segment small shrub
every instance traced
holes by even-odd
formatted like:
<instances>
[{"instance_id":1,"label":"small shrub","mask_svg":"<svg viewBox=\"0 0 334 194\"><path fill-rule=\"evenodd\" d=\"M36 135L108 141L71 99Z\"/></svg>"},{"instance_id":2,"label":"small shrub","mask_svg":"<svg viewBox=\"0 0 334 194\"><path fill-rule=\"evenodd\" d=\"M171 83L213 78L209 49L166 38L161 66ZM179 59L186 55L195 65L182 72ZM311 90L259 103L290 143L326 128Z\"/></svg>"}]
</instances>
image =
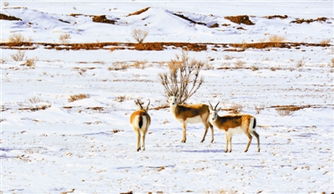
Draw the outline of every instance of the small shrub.
<instances>
[{"instance_id":1,"label":"small shrub","mask_svg":"<svg viewBox=\"0 0 334 194\"><path fill-rule=\"evenodd\" d=\"M239 60L235 62L235 66L238 68L242 68L246 63L246 62Z\"/></svg>"},{"instance_id":2,"label":"small shrub","mask_svg":"<svg viewBox=\"0 0 334 194\"><path fill-rule=\"evenodd\" d=\"M34 68L35 67L36 59L28 59L21 65L26 66L32 68Z\"/></svg>"},{"instance_id":3,"label":"small shrub","mask_svg":"<svg viewBox=\"0 0 334 194\"><path fill-rule=\"evenodd\" d=\"M238 114L242 111L243 107L241 105L237 104L233 105L232 105L229 110L230 113L234 114Z\"/></svg>"},{"instance_id":4,"label":"small shrub","mask_svg":"<svg viewBox=\"0 0 334 194\"><path fill-rule=\"evenodd\" d=\"M11 58L15 61L23 61L25 58L25 52L23 51L19 51L15 54L11 55Z\"/></svg>"},{"instance_id":5,"label":"small shrub","mask_svg":"<svg viewBox=\"0 0 334 194\"><path fill-rule=\"evenodd\" d=\"M79 94L77 95L73 95L68 98L69 103L70 102L72 102L83 99L90 97L86 94Z\"/></svg>"},{"instance_id":6,"label":"small shrub","mask_svg":"<svg viewBox=\"0 0 334 194\"><path fill-rule=\"evenodd\" d=\"M301 68L301 67L305 66L305 64L304 60L299 60L296 65L297 68Z\"/></svg>"},{"instance_id":7,"label":"small shrub","mask_svg":"<svg viewBox=\"0 0 334 194\"><path fill-rule=\"evenodd\" d=\"M31 41L27 39L21 34L19 33L15 34L14 34L9 37L8 42L11 43L19 43Z\"/></svg>"},{"instance_id":8,"label":"small shrub","mask_svg":"<svg viewBox=\"0 0 334 194\"><path fill-rule=\"evenodd\" d=\"M132 32L132 36L138 43L142 43L144 41L148 34L148 32L144 30L138 29L134 29Z\"/></svg>"},{"instance_id":9,"label":"small shrub","mask_svg":"<svg viewBox=\"0 0 334 194\"><path fill-rule=\"evenodd\" d=\"M332 57L330 66L334 68L334 57L333 59Z\"/></svg>"},{"instance_id":10,"label":"small shrub","mask_svg":"<svg viewBox=\"0 0 334 194\"><path fill-rule=\"evenodd\" d=\"M115 101L120 102L124 102L126 100L126 96L117 96L115 99Z\"/></svg>"},{"instance_id":11,"label":"small shrub","mask_svg":"<svg viewBox=\"0 0 334 194\"><path fill-rule=\"evenodd\" d=\"M71 35L67 33L63 34L62 33L59 37L60 42L63 43L69 43L70 38L71 40Z\"/></svg>"},{"instance_id":12,"label":"small shrub","mask_svg":"<svg viewBox=\"0 0 334 194\"><path fill-rule=\"evenodd\" d=\"M256 71L259 70L259 67L253 66L251 68L252 71Z\"/></svg>"},{"instance_id":13,"label":"small shrub","mask_svg":"<svg viewBox=\"0 0 334 194\"><path fill-rule=\"evenodd\" d=\"M284 37L277 35L271 35L269 38L269 42L282 42L286 39Z\"/></svg>"},{"instance_id":14,"label":"small shrub","mask_svg":"<svg viewBox=\"0 0 334 194\"><path fill-rule=\"evenodd\" d=\"M323 45L329 45L330 43L330 39L328 39L320 41L320 44Z\"/></svg>"},{"instance_id":15,"label":"small shrub","mask_svg":"<svg viewBox=\"0 0 334 194\"><path fill-rule=\"evenodd\" d=\"M254 109L255 107L256 114L258 114L263 110L264 110L265 107L263 106L255 106Z\"/></svg>"}]
</instances>

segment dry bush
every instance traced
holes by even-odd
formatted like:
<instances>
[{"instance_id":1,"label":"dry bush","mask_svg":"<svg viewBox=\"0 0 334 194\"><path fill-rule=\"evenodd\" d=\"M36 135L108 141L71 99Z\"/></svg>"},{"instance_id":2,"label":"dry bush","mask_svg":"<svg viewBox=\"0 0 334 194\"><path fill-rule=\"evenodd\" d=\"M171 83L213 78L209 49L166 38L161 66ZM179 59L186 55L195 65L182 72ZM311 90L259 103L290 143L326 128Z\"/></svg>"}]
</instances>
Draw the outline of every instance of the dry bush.
<instances>
[{"instance_id":1,"label":"dry bush","mask_svg":"<svg viewBox=\"0 0 334 194\"><path fill-rule=\"evenodd\" d=\"M144 41L148 34L148 32L144 30L138 29L134 29L132 32L132 36L138 43L142 43Z\"/></svg>"},{"instance_id":2,"label":"dry bush","mask_svg":"<svg viewBox=\"0 0 334 194\"><path fill-rule=\"evenodd\" d=\"M69 103L70 102L73 102L79 100L84 99L89 97L89 95L85 94L79 94L77 95L73 95L68 98Z\"/></svg>"},{"instance_id":3,"label":"dry bush","mask_svg":"<svg viewBox=\"0 0 334 194\"><path fill-rule=\"evenodd\" d=\"M297 68L301 68L301 67L305 66L305 64L304 60L299 60L296 65Z\"/></svg>"},{"instance_id":4,"label":"dry bush","mask_svg":"<svg viewBox=\"0 0 334 194\"><path fill-rule=\"evenodd\" d=\"M324 40L320 41L320 44L325 46L330 44L331 40L329 39Z\"/></svg>"},{"instance_id":5,"label":"dry bush","mask_svg":"<svg viewBox=\"0 0 334 194\"><path fill-rule=\"evenodd\" d=\"M11 43L19 43L26 42L30 42L31 40L24 37L22 34L18 33L17 34L13 34L9 37L8 42Z\"/></svg>"},{"instance_id":6,"label":"dry bush","mask_svg":"<svg viewBox=\"0 0 334 194\"><path fill-rule=\"evenodd\" d=\"M3 6L6 7L10 6L9 5L9 3L7 2L3 2Z\"/></svg>"},{"instance_id":7,"label":"dry bush","mask_svg":"<svg viewBox=\"0 0 334 194\"><path fill-rule=\"evenodd\" d=\"M130 66L130 65L124 62L114 62L112 67L108 67L108 70L111 71L116 71L128 69Z\"/></svg>"},{"instance_id":8,"label":"dry bush","mask_svg":"<svg viewBox=\"0 0 334 194\"><path fill-rule=\"evenodd\" d=\"M20 65L25 66L31 68L35 68L36 60L37 59L28 59L22 64Z\"/></svg>"},{"instance_id":9,"label":"dry bush","mask_svg":"<svg viewBox=\"0 0 334 194\"><path fill-rule=\"evenodd\" d=\"M229 108L229 112L233 114L239 114L242 110L243 109L242 105L236 104L233 105Z\"/></svg>"},{"instance_id":10,"label":"dry bush","mask_svg":"<svg viewBox=\"0 0 334 194\"><path fill-rule=\"evenodd\" d=\"M67 33L63 34L62 33L59 37L60 42L63 43L69 43L70 38L71 40L71 35Z\"/></svg>"},{"instance_id":11,"label":"dry bush","mask_svg":"<svg viewBox=\"0 0 334 194\"><path fill-rule=\"evenodd\" d=\"M334 68L334 58L332 58L331 61L330 66Z\"/></svg>"},{"instance_id":12,"label":"dry bush","mask_svg":"<svg viewBox=\"0 0 334 194\"><path fill-rule=\"evenodd\" d=\"M258 114L263 110L266 108L263 106L258 105L254 107L256 112L256 114Z\"/></svg>"},{"instance_id":13,"label":"dry bush","mask_svg":"<svg viewBox=\"0 0 334 194\"><path fill-rule=\"evenodd\" d=\"M269 42L282 42L286 39L284 37L277 35L272 35L268 38Z\"/></svg>"},{"instance_id":14,"label":"dry bush","mask_svg":"<svg viewBox=\"0 0 334 194\"><path fill-rule=\"evenodd\" d=\"M19 51L15 54L12 54L11 57L14 61L21 61L25 60L26 56L25 58L25 52L23 51Z\"/></svg>"},{"instance_id":15,"label":"dry bush","mask_svg":"<svg viewBox=\"0 0 334 194\"><path fill-rule=\"evenodd\" d=\"M116 102L124 102L126 100L126 96L117 96L115 99Z\"/></svg>"},{"instance_id":16,"label":"dry bush","mask_svg":"<svg viewBox=\"0 0 334 194\"><path fill-rule=\"evenodd\" d=\"M147 64L147 61L135 61L135 62L131 64L131 66L139 69L144 69L145 68L145 64Z\"/></svg>"},{"instance_id":17,"label":"dry bush","mask_svg":"<svg viewBox=\"0 0 334 194\"><path fill-rule=\"evenodd\" d=\"M255 66L251 66L251 70L254 71L260 70L259 69L259 67Z\"/></svg>"},{"instance_id":18,"label":"dry bush","mask_svg":"<svg viewBox=\"0 0 334 194\"><path fill-rule=\"evenodd\" d=\"M246 62L239 60L235 62L235 66L238 68L242 68L246 63Z\"/></svg>"},{"instance_id":19,"label":"dry bush","mask_svg":"<svg viewBox=\"0 0 334 194\"><path fill-rule=\"evenodd\" d=\"M201 62L190 58L184 50L181 55L176 55L176 58L171 60L168 64L169 72L160 74L160 81L164 88L165 96L178 96L178 103L183 103L193 95L195 94L202 84L204 80L200 76L200 72L204 65L205 64Z\"/></svg>"}]
</instances>

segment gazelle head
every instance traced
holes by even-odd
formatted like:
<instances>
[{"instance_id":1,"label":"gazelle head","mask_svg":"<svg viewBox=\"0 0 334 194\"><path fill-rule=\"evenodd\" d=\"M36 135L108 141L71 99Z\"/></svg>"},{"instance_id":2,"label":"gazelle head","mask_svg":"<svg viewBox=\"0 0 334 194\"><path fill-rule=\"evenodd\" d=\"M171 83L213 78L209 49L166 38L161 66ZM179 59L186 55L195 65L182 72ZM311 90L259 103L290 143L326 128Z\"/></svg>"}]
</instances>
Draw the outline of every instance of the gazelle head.
<instances>
[{"instance_id":1,"label":"gazelle head","mask_svg":"<svg viewBox=\"0 0 334 194\"><path fill-rule=\"evenodd\" d=\"M143 106L144 103L142 102L138 99L134 101L137 106L139 110L144 110L146 112L149 110L150 100L149 100L147 105L145 109Z\"/></svg>"},{"instance_id":2,"label":"gazelle head","mask_svg":"<svg viewBox=\"0 0 334 194\"><path fill-rule=\"evenodd\" d=\"M216 121L218 117L218 111L220 110L217 110L217 108L219 104L219 101L215 106L215 107L212 106L210 102L209 103L210 115L209 117L210 121Z\"/></svg>"},{"instance_id":3,"label":"gazelle head","mask_svg":"<svg viewBox=\"0 0 334 194\"><path fill-rule=\"evenodd\" d=\"M177 97L173 95L174 96L170 96L168 100L168 101L170 105L171 106L175 106L179 103L178 102L177 98L178 99Z\"/></svg>"}]
</instances>

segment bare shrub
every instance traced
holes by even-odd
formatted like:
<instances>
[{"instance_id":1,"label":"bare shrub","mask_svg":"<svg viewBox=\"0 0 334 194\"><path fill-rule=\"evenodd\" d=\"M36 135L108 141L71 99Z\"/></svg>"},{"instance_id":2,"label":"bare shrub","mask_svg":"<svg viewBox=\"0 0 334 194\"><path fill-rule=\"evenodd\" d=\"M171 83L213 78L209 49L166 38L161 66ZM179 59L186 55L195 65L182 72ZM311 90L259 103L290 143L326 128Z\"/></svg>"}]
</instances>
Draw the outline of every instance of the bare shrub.
<instances>
[{"instance_id":1,"label":"bare shrub","mask_svg":"<svg viewBox=\"0 0 334 194\"><path fill-rule=\"evenodd\" d=\"M11 43L17 43L28 42L32 40L25 38L22 34L18 33L14 34L13 34L9 37L8 42Z\"/></svg>"},{"instance_id":2,"label":"bare shrub","mask_svg":"<svg viewBox=\"0 0 334 194\"><path fill-rule=\"evenodd\" d=\"M68 98L69 103L70 102L73 102L79 100L84 99L89 97L89 95L85 94L79 94L77 95L73 95Z\"/></svg>"},{"instance_id":3,"label":"bare shrub","mask_svg":"<svg viewBox=\"0 0 334 194\"><path fill-rule=\"evenodd\" d=\"M236 104L235 104L231 106L229 110L230 113L235 114L239 114L242 110L243 109L242 105Z\"/></svg>"},{"instance_id":4,"label":"bare shrub","mask_svg":"<svg viewBox=\"0 0 334 194\"><path fill-rule=\"evenodd\" d=\"M284 37L277 35L272 35L268 38L269 42L282 42L286 39Z\"/></svg>"},{"instance_id":5,"label":"bare shrub","mask_svg":"<svg viewBox=\"0 0 334 194\"><path fill-rule=\"evenodd\" d=\"M132 32L132 36L138 43L142 43L144 41L148 34L148 32L144 30L138 29L134 29Z\"/></svg>"},{"instance_id":6,"label":"bare shrub","mask_svg":"<svg viewBox=\"0 0 334 194\"><path fill-rule=\"evenodd\" d=\"M296 65L297 68L301 68L301 67L305 66L305 64L304 60L299 60Z\"/></svg>"},{"instance_id":7,"label":"bare shrub","mask_svg":"<svg viewBox=\"0 0 334 194\"><path fill-rule=\"evenodd\" d=\"M326 45L325 46L330 44L331 40L329 39L324 40L320 41L321 46L322 45Z\"/></svg>"},{"instance_id":8,"label":"bare shrub","mask_svg":"<svg viewBox=\"0 0 334 194\"><path fill-rule=\"evenodd\" d=\"M126 96L117 96L115 99L116 102L124 102L126 100Z\"/></svg>"},{"instance_id":9,"label":"bare shrub","mask_svg":"<svg viewBox=\"0 0 334 194\"><path fill-rule=\"evenodd\" d=\"M204 65L205 64L201 62L190 58L184 50L181 55L176 55L176 58L171 60L168 64L169 72L160 74L160 81L164 88L165 96L178 96L178 103L183 103L193 95L194 95L203 83L203 78L199 76L200 72Z\"/></svg>"},{"instance_id":10,"label":"bare shrub","mask_svg":"<svg viewBox=\"0 0 334 194\"><path fill-rule=\"evenodd\" d=\"M258 105L254 107L256 112L256 114L258 114L263 110L266 108L263 106Z\"/></svg>"},{"instance_id":11,"label":"bare shrub","mask_svg":"<svg viewBox=\"0 0 334 194\"><path fill-rule=\"evenodd\" d=\"M60 42L63 43L69 43L70 38L71 40L71 35L67 33L63 34L62 33L59 37Z\"/></svg>"},{"instance_id":12,"label":"bare shrub","mask_svg":"<svg viewBox=\"0 0 334 194\"><path fill-rule=\"evenodd\" d=\"M238 68L242 68L246 63L246 62L239 60L235 62L235 66Z\"/></svg>"},{"instance_id":13,"label":"bare shrub","mask_svg":"<svg viewBox=\"0 0 334 194\"><path fill-rule=\"evenodd\" d=\"M36 59L28 59L22 64L20 65L25 66L32 68L34 68L36 63Z\"/></svg>"},{"instance_id":14,"label":"bare shrub","mask_svg":"<svg viewBox=\"0 0 334 194\"><path fill-rule=\"evenodd\" d=\"M23 51L19 51L16 53L11 55L11 58L15 61L23 61L26 57L25 56L25 52Z\"/></svg>"}]
</instances>

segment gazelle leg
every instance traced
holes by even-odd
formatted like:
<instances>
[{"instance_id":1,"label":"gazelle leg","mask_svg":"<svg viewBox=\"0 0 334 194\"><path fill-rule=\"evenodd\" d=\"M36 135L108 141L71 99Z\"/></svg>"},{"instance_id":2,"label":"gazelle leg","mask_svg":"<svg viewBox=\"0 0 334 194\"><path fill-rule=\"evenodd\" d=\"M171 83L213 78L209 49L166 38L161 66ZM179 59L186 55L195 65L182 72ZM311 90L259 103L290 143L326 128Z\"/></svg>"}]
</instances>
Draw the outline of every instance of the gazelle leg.
<instances>
[{"instance_id":1,"label":"gazelle leg","mask_svg":"<svg viewBox=\"0 0 334 194\"><path fill-rule=\"evenodd\" d=\"M246 152L247 152L251 143L252 139L252 136L248 133L246 133L246 135L248 138L248 142L245 150L243 151Z\"/></svg>"},{"instance_id":2,"label":"gazelle leg","mask_svg":"<svg viewBox=\"0 0 334 194\"><path fill-rule=\"evenodd\" d=\"M213 126L209 123L208 122L211 132L211 137L212 135L211 143L215 142L214 141L214 130Z\"/></svg>"},{"instance_id":3,"label":"gazelle leg","mask_svg":"<svg viewBox=\"0 0 334 194\"><path fill-rule=\"evenodd\" d=\"M140 135L139 130L134 131L136 132L137 141L136 150L139 151L140 151L141 147L140 149Z\"/></svg>"},{"instance_id":4,"label":"gazelle leg","mask_svg":"<svg viewBox=\"0 0 334 194\"><path fill-rule=\"evenodd\" d=\"M225 148L225 152L228 152L229 142L229 136L226 132L225 134L226 142Z\"/></svg>"},{"instance_id":5,"label":"gazelle leg","mask_svg":"<svg viewBox=\"0 0 334 194\"><path fill-rule=\"evenodd\" d=\"M208 127L209 127L208 123L204 123L205 129L203 137L201 141L202 144L205 140L206 134L207 136Z\"/></svg>"},{"instance_id":6,"label":"gazelle leg","mask_svg":"<svg viewBox=\"0 0 334 194\"><path fill-rule=\"evenodd\" d=\"M254 135L257 139L257 144L258 152L260 152L260 139L258 133L255 131L250 132L253 134L251 135Z\"/></svg>"},{"instance_id":7,"label":"gazelle leg","mask_svg":"<svg viewBox=\"0 0 334 194\"><path fill-rule=\"evenodd\" d=\"M186 142L186 122L183 122L182 125L182 138L181 142L184 143Z\"/></svg>"},{"instance_id":8,"label":"gazelle leg","mask_svg":"<svg viewBox=\"0 0 334 194\"><path fill-rule=\"evenodd\" d=\"M146 131L143 131L141 134L141 142L142 144L141 148L144 152L145 150L145 141Z\"/></svg>"},{"instance_id":9,"label":"gazelle leg","mask_svg":"<svg viewBox=\"0 0 334 194\"><path fill-rule=\"evenodd\" d=\"M232 135L229 135L229 152L232 152Z\"/></svg>"}]
</instances>

